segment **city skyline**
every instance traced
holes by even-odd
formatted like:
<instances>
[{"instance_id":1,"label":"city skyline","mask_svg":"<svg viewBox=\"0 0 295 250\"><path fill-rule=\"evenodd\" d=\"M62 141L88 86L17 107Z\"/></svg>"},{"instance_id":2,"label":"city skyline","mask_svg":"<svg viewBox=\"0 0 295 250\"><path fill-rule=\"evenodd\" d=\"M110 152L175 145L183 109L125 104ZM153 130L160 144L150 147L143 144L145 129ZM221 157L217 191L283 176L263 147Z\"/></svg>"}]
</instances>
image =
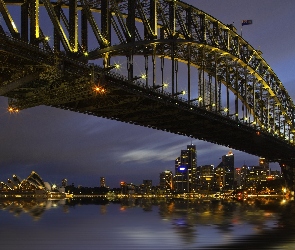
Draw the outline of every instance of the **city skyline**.
<instances>
[{"instance_id":1,"label":"city skyline","mask_svg":"<svg viewBox=\"0 0 295 250\"><path fill-rule=\"evenodd\" d=\"M190 180L192 175L196 177L199 170L211 166L218 176L218 170L220 167L225 170L225 175L227 175L227 168L231 165L232 183L233 181L235 169L247 167L248 169L259 166L264 165L271 170L275 170L269 167L269 163L263 158L258 158L257 164L251 165L245 165L237 167L234 166L234 154L231 150L226 154L219 158L220 163L216 165L210 164L201 165L197 165L197 154L195 145L191 144L186 145L186 149L183 148L179 149L179 156L175 159L174 164L175 164L173 170L164 169L158 173L157 177L150 179L144 177L146 176L140 176L143 178L138 182L130 181L128 182L123 180L119 183L117 183L113 186L108 185L108 180L103 176L98 177L99 181L93 186L86 184L87 185L82 185L75 183L75 180L68 180L66 177L56 182L48 182L46 178L44 181L37 172L31 169L31 174L27 178L23 178L16 173L11 173L9 178L6 180L0 179L0 182L5 185L12 182L15 183L22 183L20 182L26 179L29 179L33 176L38 179L38 181L47 183L54 187L76 186L77 187L100 187L117 188L124 183L129 184L140 185L147 181L151 181L152 186L161 186L161 175L164 173L171 172L173 181L177 186L177 182L181 182L185 186L181 187L174 186L173 190L184 192L185 189L190 190L195 190L197 184L201 184L196 179L191 183L188 182L185 175L182 174L187 172ZM228 182L227 177L226 177L224 182ZM189 187L191 184L194 186Z\"/></svg>"},{"instance_id":2,"label":"city skyline","mask_svg":"<svg viewBox=\"0 0 295 250\"><path fill-rule=\"evenodd\" d=\"M191 143L196 145L198 161L198 165L212 164L216 167L222 156L230 150L229 148L165 132L72 112L43 106L37 107L22 111L18 114L8 114L7 109L7 98L0 97L0 113L2 125L0 131L1 144L0 151L0 179L7 179L14 173L24 176L33 169L42 176L48 176L48 181L57 182L65 178L83 186L89 183L93 186L100 181L100 176L104 176L108 185L113 186L121 181L132 182L141 182L143 177L147 179L158 180L158 176L161 171L174 169L174 162L179 153L179 149ZM277 0L248 1L226 0L222 1L212 0L199 0L197 1L185 1L206 12L226 24L234 24L239 32L241 28L241 20L246 19L254 20L251 25L243 26L243 36L253 47L262 51L264 58L280 79L289 93L293 100L295 100L295 62L295 51L290 49L295 43L295 33L290 29L290 24L294 22L295 1L287 0L282 4ZM258 156L252 156L233 149L237 167L245 165L256 165L258 161ZM276 163L270 167L277 167Z\"/></svg>"}]
</instances>

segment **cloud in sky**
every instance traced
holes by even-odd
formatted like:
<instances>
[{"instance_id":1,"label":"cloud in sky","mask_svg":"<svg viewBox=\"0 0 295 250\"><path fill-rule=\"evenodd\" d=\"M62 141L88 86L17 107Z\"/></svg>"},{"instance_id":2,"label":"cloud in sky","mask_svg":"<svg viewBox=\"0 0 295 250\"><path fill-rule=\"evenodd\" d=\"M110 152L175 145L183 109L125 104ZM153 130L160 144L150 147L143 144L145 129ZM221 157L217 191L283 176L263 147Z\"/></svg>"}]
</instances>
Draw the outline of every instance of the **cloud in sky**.
<instances>
[{"instance_id":1,"label":"cloud in sky","mask_svg":"<svg viewBox=\"0 0 295 250\"><path fill-rule=\"evenodd\" d=\"M48 107L42 106L25 110L16 115L7 114L7 98L0 97L0 141L0 180L4 181L14 173L24 178L28 176L33 169L37 172L46 180L60 183L62 178L67 178L71 182L87 186L99 185L99 176L106 176L108 186L115 187L119 185L119 181L123 180L139 184L145 179L152 179L155 186L159 183L159 173L167 169L174 170L174 161L180 154L180 150L185 149L191 142L197 146L198 156L198 165L212 164L217 165L220 161L220 157L228 152L228 148L178 135L115 121ZM253 24L247 27L243 27L243 37L252 44L254 48L259 49L263 52L263 56L282 81L291 96L295 100L294 80L295 64L295 50L291 49L295 43L295 33L291 28L295 20L294 16L295 0L284 0L284 4L276 0L250 0L246 1L238 0L202 0L194 1L186 1L217 18L225 24L233 23L239 31L241 19L253 19ZM234 150L237 168L243 164L256 165L259 158Z\"/></svg>"}]
</instances>

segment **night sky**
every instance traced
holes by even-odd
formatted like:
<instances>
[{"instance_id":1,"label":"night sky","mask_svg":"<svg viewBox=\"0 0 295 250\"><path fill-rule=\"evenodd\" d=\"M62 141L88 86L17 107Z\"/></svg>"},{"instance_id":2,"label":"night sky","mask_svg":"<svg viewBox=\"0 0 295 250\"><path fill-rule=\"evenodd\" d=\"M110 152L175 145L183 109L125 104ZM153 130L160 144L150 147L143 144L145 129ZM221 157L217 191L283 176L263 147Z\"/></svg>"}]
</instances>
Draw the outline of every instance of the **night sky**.
<instances>
[{"instance_id":1,"label":"night sky","mask_svg":"<svg viewBox=\"0 0 295 250\"><path fill-rule=\"evenodd\" d=\"M218 165L221 157L231 149L225 147L165 132L73 112L42 106L24 110L17 114L8 114L7 109L7 99L0 96L0 115L1 119L0 132L0 181L5 181L14 174L25 179L33 170L40 174L44 181L60 184L63 178L67 178L69 184L88 186L98 186L100 177L104 176L109 187L119 187L120 180L130 183L141 184L144 179L153 179L153 185L159 185L159 173L165 170L174 170L174 161L180 154L180 149L186 149L186 145L193 143L197 148L197 165L211 164ZM263 53L263 57L275 72L286 88L293 100L295 100L295 0L290 0L196 0L186 1L216 18L225 24L234 24L240 33L242 19L253 19L253 25L243 26L242 35L255 49L260 49ZM258 165L258 157L233 150L235 157L235 167L245 165ZM271 164L272 168L278 168L278 164Z\"/></svg>"}]
</instances>

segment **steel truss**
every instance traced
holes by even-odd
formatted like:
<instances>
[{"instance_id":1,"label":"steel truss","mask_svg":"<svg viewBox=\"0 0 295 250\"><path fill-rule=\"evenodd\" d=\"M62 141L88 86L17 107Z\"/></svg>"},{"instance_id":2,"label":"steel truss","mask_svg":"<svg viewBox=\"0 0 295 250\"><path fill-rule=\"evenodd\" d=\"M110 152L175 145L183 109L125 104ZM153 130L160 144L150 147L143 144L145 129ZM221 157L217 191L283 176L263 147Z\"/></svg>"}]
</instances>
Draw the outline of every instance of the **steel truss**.
<instances>
[{"instance_id":1,"label":"steel truss","mask_svg":"<svg viewBox=\"0 0 295 250\"><path fill-rule=\"evenodd\" d=\"M48 105L143 125L169 130L169 124L159 120L154 124L148 107L140 104L146 102L146 98L154 96L166 102L184 103L193 109L197 108L221 120L225 118L237 124L283 141L293 148L295 143L294 134L294 104L285 88L272 69L263 58L261 51L255 49L237 33L234 25L226 25L204 12L182 1L160 0L59 0L55 1L45 0L0 0L0 12L6 25L0 27L0 50L2 67L0 73L1 79L0 94L9 97L9 102L14 111L40 105ZM114 75L114 58L126 58L127 76ZM138 83L139 76L135 66L139 57L143 61L142 65L145 78ZM165 88L164 73L167 68L170 73L169 92ZM136 122L132 119L136 110L131 113L130 108L136 101L139 108ZM118 85L118 81L132 83L131 91L123 88L124 84ZM97 84L105 90L106 95L92 91ZM198 82L191 78L195 69L198 73ZM184 84L186 89L185 98L180 98ZM115 109L113 116L107 115L106 110ZM175 112L167 109L167 116ZM159 108L158 103L148 103ZM181 134L191 135L182 130ZM139 93L144 93L144 100ZM185 65L181 70L179 64ZM139 112L147 112L144 116ZM123 112L122 105L127 109ZM133 93L135 87L137 95Z\"/></svg>"}]
</instances>

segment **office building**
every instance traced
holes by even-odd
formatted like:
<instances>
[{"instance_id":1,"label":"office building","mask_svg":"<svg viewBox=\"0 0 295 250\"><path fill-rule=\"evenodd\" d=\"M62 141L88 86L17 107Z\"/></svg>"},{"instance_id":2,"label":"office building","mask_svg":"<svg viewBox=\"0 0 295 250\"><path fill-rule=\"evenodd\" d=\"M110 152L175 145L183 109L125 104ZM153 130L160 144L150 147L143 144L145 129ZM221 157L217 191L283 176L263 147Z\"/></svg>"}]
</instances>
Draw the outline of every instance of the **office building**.
<instances>
[{"instance_id":1,"label":"office building","mask_svg":"<svg viewBox=\"0 0 295 250\"><path fill-rule=\"evenodd\" d=\"M172 191L173 187L173 175L172 171L168 170L161 172L160 175L160 190L164 191L166 193L170 193Z\"/></svg>"},{"instance_id":2,"label":"office building","mask_svg":"<svg viewBox=\"0 0 295 250\"><path fill-rule=\"evenodd\" d=\"M266 173L267 171L268 176L270 174L269 163L265 158L259 158L259 165Z\"/></svg>"},{"instance_id":3,"label":"office building","mask_svg":"<svg viewBox=\"0 0 295 250\"><path fill-rule=\"evenodd\" d=\"M214 165L203 165L205 166L200 166L200 179L201 189L206 190L212 190L214 187L214 177L215 173L214 169Z\"/></svg>"},{"instance_id":4,"label":"office building","mask_svg":"<svg viewBox=\"0 0 295 250\"><path fill-rule=\"evenodd\" d=\"M235 173L234 164L234 155L231 150L230 152L229 150L228 154L222 156L222 161L217 167L215 171L216 173L216 183L218 187L224 190L229 190L234 189L234 177Z\"/></svg>"},{"instance_id":5,"label":"office building","mask_svg":"<svg viewBox=\"0 0 295 250\"><path fill-rule=\"evenodd\" d=\"M256 188L260 188L266 186L266 181L270 179L270 175L269 162L264 158L260 158L259 161L259 165L257 166L253 166L249 167L249 171L248 175L247 180L248 187Z\"/></svg>"},{"instance_id":6,"label":"office building","mask_svg":"<svg viewBox=\"0 0 295 250\"><path fill-rule=\"evenodd\" d=\"M100 187L106 187L105 177L100 177Z\"/></svg>"},{"instance_id":7,"label":"office building","mask_svg":"<svg viewBox=\"0 0 295 250\"><path fill-rule=\"evenodd\" d=\"M175 169L174 186L174 190L179 193L195 192L197 181L197 177L196 174L197 170L196 165L197 165L196 154L196 146L192 144L188 145L186 150L181 150L181 155L175 161Z\"/></svg>"},{"instance_id":8,"label":"office building","mask_svg":"<svg viewBox=\"0 0 295 250\"><path fill-rule=\"evenodd\" d=\"M247 166L245 165L244 165L240 168L235 168L234 180L235 188L241 189L245 189L247 186L247 181L248 171L249 171Z\"/></svg>"},{"instance_id":9,"label":"office building","mask_svg":"<svg viewBox=\"0 0 295 250\"><path fill-rule=\"evenodd\" d=\"M143 184L141 186L141 192L145 194L149 194L152 193L152 180L143 180Z\"/></svg>"}]
</instances>

